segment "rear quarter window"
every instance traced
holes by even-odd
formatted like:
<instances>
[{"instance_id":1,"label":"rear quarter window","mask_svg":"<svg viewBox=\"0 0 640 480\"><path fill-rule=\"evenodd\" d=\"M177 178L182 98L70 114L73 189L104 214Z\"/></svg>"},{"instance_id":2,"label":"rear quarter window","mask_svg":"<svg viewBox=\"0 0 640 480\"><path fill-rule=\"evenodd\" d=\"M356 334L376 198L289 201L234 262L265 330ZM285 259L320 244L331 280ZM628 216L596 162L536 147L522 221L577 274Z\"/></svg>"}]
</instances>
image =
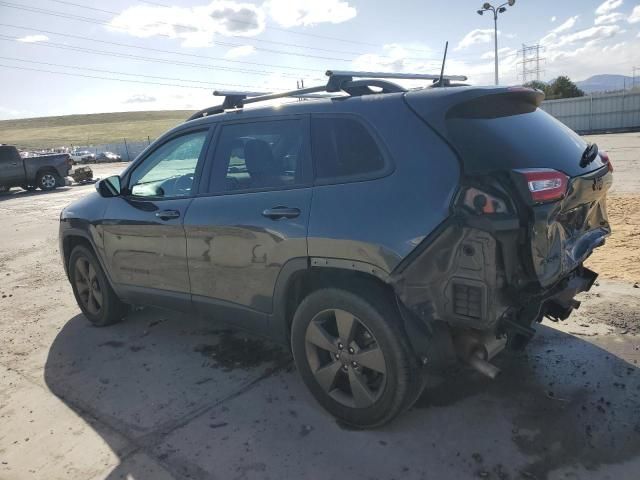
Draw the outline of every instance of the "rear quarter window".
<instances>
[{"instance_id":1,"label":"rear quarter window","mask_svg":"<svg viewBox=\"0 0 640 480\"><path fill-rule=\"evenodd\" d=\"M587 144L580 136L541 109L533 109L521 113L516 111L485 116L479 115L467 115L447 118L448 136L462 157L466 174L485 174L495 171L525 168L550 168L563 172L572 177L586 174L603 166L599 158L586 167L580 167L580 160Z\"/></svg>"},{"instance_id":2,"label":"rear quarter window","mask_svg":"<svg viewBox=\"0 0 640 480\"><path fill-rule=\"evenodd\" d=\"M387 173L390 167L379 145L365 125L355 118L345 117L314 117L311 122L312 142L312 148L315 170L316 183L322 184L371 179L381 176Z\"/></svg>"}]
</instances>

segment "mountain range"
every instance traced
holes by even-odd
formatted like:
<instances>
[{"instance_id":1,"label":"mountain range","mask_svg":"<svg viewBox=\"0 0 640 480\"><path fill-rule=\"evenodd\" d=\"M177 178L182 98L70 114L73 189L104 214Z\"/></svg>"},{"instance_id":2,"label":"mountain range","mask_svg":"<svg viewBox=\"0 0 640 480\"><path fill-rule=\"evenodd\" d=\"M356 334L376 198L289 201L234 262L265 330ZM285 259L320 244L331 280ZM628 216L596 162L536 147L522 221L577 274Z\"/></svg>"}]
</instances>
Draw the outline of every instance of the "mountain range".
<instances>
[{"instance_id":1,"label":"mountain range","mask_svg":"<svg viewBox=\"0 0 640 480\"><path fill-rule=\"evenodd\" d=\"M625 89L630 90L633 86L633 77L613 74L602 74L592 76L584 80L575 82L577 86L587 94L599 92L619 91ZM640 87L640 75L638 75L635 80L635 85Z\"/></svg>"}]
</instances>

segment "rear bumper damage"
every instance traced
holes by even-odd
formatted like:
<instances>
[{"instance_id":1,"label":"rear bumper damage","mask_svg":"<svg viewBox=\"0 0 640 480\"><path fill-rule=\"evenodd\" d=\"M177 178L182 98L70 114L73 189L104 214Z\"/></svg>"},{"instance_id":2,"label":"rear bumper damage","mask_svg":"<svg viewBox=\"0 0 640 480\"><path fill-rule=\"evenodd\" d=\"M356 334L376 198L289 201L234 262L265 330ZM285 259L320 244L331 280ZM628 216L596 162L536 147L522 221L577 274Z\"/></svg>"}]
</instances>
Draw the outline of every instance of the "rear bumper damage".
<instances>
[{"instance_id":1,"label":"rear bumper damage","mask_svg":"<svg viewBox=\"0 0 640 480\"><path fill-rule=\"evenodd\" d=\"M395 290L408 334L415 350L424 364L437 371L461 361L493 379L499 371L488 361L506 347L522 349L536 333L532 325L546 317L555 321L566 319L580 303L574 298L578 293L590 290L598 275L583 266L581 262L550 285L542 286L531 266L530 249L525 246L530 241L526 227L522 227L518 218L504 216L498 219L460 214L446 222L430 241L416 251L391 276L391 282ZM590 250L604 243L600 237Z\"/></svg>"}]
</instances>

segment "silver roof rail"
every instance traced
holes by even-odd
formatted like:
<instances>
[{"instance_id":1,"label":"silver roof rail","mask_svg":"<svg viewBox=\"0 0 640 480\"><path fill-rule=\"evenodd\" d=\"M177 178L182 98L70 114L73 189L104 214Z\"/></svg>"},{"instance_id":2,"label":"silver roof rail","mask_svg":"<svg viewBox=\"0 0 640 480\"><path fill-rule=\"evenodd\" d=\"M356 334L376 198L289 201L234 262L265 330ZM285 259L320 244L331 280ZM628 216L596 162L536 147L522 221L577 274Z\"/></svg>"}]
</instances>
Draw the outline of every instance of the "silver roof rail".
<instances>
[{"instance_id":1,"label":"silver roof rail","mask_svg":"<svg viewBox=\"0 0 640 480\"><path fill-rule=\"evenodd\" d=\"M327 70L326 75L330 77L333 76L359 78L386 79L404 79L427 80L439 80L441 75L433 74L396 73L388 72L375 72L355 71ZM468 77L461 75L444 75L442 79L446 79L456 81L466 81Z\"/></svg>"},{"instance_id":2,"label":"silver roof rail","mask_svg":"<svg viewBox=\"0 0 640 480\"><path fill-rule=\"evenodd\" d=\"M246 98L263 96L267 95L271 95L278 92L262 92L240 91L215 90L213 93L214 96L242 96ZM294 93L288 96L298 98L316 98L318 99L329 98L329 95L315 94L296 94Z\"/></svg>"},{"instance_id":3,"label":"silver roof rail","mask_svg":"<svg viewBox=\"0 0 640 480\"><path fill-rule=\"evenodd\" d=\"M225 96L223 104L204 109L192 115L187 121L223 112L229 109L243 108L244 105L254 103L288 97L299 98L328 98L324 95L316 95L320 93L329 93L344 92L352 96L358 96L375 93L391 93L406 92L407 90L401 86L385 79L396 79L429 80L436 81L440 79L440 75L403 73L327 70L326 74L329 78L326 85L311 87L276 93L241 91L214 91L214 96ZM442 76L443 80L465 81L468 77L460 75ZM369 87L375 87L381 90L374 90Z\"/></svg>"}]
</instances>

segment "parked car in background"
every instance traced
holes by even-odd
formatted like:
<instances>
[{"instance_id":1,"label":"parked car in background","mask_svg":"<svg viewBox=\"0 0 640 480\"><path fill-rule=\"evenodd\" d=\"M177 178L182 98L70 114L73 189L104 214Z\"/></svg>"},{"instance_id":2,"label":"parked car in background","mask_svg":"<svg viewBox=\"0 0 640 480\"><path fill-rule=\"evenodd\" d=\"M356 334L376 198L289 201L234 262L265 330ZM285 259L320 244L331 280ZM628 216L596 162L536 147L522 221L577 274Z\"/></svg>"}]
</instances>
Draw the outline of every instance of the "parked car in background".
<instances>
[{"instance_id":1,"label":"parked car in background","mask_svg":"<svg viewBox=\"0 0 640 480\"><path fill-rule=\"evenodd\" d=\"M112 152L103 152L99 154L95 157L96 164L97 163L118 162L122 161L122 157L119 155Z\"/></svg>"},{"instance_id":2,"label":"parked car in background","mask_svg":"<svg viewBox=\"0 0 640 480\"><path fill-rule=\"evenodd\" d=\"M88 163L92 163L95 161L96 155L89 151L85 150L83 151L74 151L70 153L72 160L76 163L84 164Z\"/></svg>"},{"instance_id":3,"label":"parked car in background","mask_svg":"<svg viewBox=\"0 0 640 480\"><path fill-rule=\"evenodd\" d=\"M290 103L276 107L245 109L231 94L222 105L205 109L157 140L121 174L97 182L97 192L68 206L60 216L60 250L77 302L88 320L98 327L118 322L126 315L126 304L159 305L220 320L290 345L299 374L319 403L341 421L360 428L380 426L413 405L431 374L445 375L458 361L493 379L500 371L490 360L505 348L520 350L534 337L536 325L544 319L565 320L580 303L573 297L590 289L598 275L583 263L611 232L605 202L614 175L609 157L539 108L544 94L528 88L474 87L407 89L382 79L353 81L351 73L331 74L326 92L345 91L347 97ZM250 102L273 99L270 94Z\"/></svg>"},{"instance_id":4,"label":"parked car in background","mask_svg":"<svg viewBox=\"0 0 640 480\"><path fill-rule=\"evenodd\" d=\"M12 187L19 186L26 190L34 190L38 187L42 190L51 190L64 185L73 163L69 154L57 154L22 157L15 146L0 145L0 191L6 191Z\"/></svg>"}]
</instances>

